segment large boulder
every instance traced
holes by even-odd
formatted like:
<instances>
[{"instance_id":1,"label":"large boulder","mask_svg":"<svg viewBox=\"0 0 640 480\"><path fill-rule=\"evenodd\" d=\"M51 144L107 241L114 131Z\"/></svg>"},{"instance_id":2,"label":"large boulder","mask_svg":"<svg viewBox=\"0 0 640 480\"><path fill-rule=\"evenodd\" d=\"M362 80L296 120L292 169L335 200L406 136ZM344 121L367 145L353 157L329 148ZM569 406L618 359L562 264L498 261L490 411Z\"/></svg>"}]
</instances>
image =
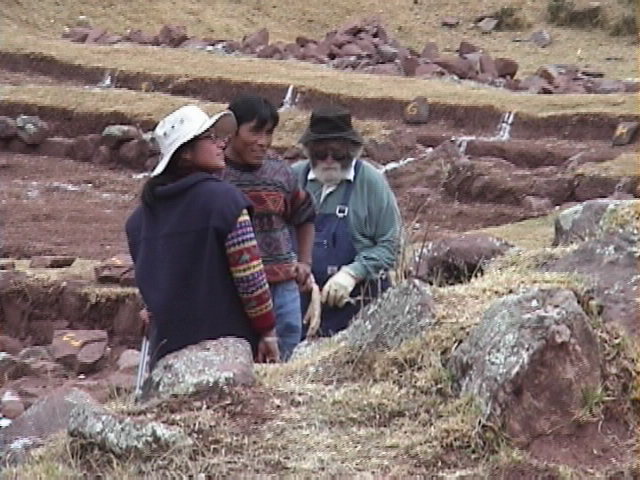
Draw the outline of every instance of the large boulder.
<instances>
[{"instance_id":1,"label":"large boulder","mask_svg":"<svg viewBox=\"0 0 640 480\"><path fill-rule=\"evenodd\" d=\"M168 451L192 446L193 442L181 429L163 424L155 421L147 421L113 413L104 408L98 406L85 404L77 407L71 413L67 430L70 436L87 440L105 450L118 456L132 456L147 457Z\"/></svg>"},{"instance_id":2,"label":"large boulder","mask_svg":"<svg viewBox=\"0 0 640 480\"><path fill-rule=\"evenodd\" d=\"M507 251L514 246L501 239L485 234L466 234L425 243L424 248L418 249L415 261L415 275L422 280L431 283L440 285L458 283L470 280L474 276L482 273L489 262Z\"/></svg>"},{"instance_id":3,"label":"large boulder","mask_svg":"<svg viewBox=\"0 0 640 480\"><path fill-rule=\"evenodd\" d=\"M133 125L109 125L102 131L102 143L110 148L115 148L127 141L143 137L141 131Z\"/></svg>"},{"instance_id":4,"label":"large boulder","mask_svg":"<svg viewBox=\"0 0 640 480\"><path fill-rule=\"evenodd\" d=\"M592 314L599 314L605 322L613 322L621 326L633 338L640 341L640 308L638 304L638 290L640 286L640 276L638 270L638 236L628 231L607 233L583 243L569 253L562 257L547 263L545 269L549 271L575 273L583 276L590 288Z\"/></svg>"},{"instance_id":5,"label":"large boulder","mask_svg":"<svg viewBox=\"0 0 640 480\"><path fill-rule=\"evenodd\" d=\"M397 347L407 340L418 337L435 322L435 305L428 285L417 279L409 279L389 289L375 301L366 306L349 327L341 333L341 339L350 347L372 350L389 350Z\"/></svg>"},{"instance_id":6,"label":"large boulder","mask_svg":"<svg viewBox=\"0 0 640 480\"><path fill-rule=\"evenodd\" d=\"M559 214L555 221L555 233L553 245L557 246L580 242L591 238L595 238L608 229L630 229L634 228L633 216L640 218L640 200L627 200L595 199L580 204L565 210Z\"/></svg>"},{"instance_id":7,"label":"large boulder","mask_svg":"<svg viewBox=\"0 0 640 480\"><path fill-rule=\"evenodd\" d=\"M580 306L573 292L558 288L532 288L521 293L504 297L493 303L484 314L482 320L471 332L469 336L452 354L448 365L462 394L471 394L480 405L484 418L501 421L506 432L516 445L523 447L550 432L570 434L576 427L576 423L572 421L582 406L584 391L597 391L601 382L600 355L596 338L585 313Z\"/></svg>"},{"instance_id":8,"label":"large boulder","mask_svg":"<svg viewBox=\"0 0 640 480\"><path fill-rule=\"evenodd\" d=\"M143 401L154 399L164 400L177 396L187 396L199 394L217 394L222 393L229 387L240 385L249 386L255 384L255 375L253 367L253 357L251 347L245 339L225 337L215 340L208 340L189 346L165 356L157 362L152 372L143 385L143 391L141 397Z\"/></svg>"},{"instance_id":9,"label":"large boulder","mask_svg":"<svg viewBox=\"0 0 640 480\"><path fill-rule=\"evenodd\" d=\"M64 431L67 427L72 410L78 405L96 403L90 395L80 390L73 388L60 388L40 399L10 425L0 431L0 458L3 463L15 463L24 459L27 452L32 448L40 445L51 435Z\"/></svg>"}]
</instances>

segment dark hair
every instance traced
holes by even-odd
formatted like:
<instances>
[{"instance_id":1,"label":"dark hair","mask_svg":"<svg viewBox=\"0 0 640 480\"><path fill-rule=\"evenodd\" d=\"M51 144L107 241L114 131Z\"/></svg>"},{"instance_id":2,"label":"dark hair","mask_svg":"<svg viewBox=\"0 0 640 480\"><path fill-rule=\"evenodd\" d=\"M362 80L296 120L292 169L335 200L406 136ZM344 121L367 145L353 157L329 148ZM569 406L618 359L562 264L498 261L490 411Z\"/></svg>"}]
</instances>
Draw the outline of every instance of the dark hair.
<instances>
[{"instance_id":1,"label":"dark hair","mask_svg":"<svg viewBox=\"0 0 640 480\"><path fill-rule=\"evenodd\" d=\"M170 184L177 180L182 176L180 170L181 170L179 162L177 161L182 155L182 154L192 146L193 140L190 140L178 148L173 154L163 172L157 176L151 177L145 182L141 194L141 200L144 205L151 208L156 204L157 200L155 193L156 188L162 186Z\"/></svg>"},{"instance_id":2,"label":"dark hair","mask_svg":"<svg viewBox=\"0 0 640 480\"><path fill-rule=\"evenodd\" d=\"M232 111L236 118L238 127L244 124L249 123L255 120L255 127L260 130L269 125L273 128L277 127L279 123L279 115L277 110L272 103L264 97L253 95L243 95L235 99L229 104L228 109Z\"/></svg>"}]
</instances>

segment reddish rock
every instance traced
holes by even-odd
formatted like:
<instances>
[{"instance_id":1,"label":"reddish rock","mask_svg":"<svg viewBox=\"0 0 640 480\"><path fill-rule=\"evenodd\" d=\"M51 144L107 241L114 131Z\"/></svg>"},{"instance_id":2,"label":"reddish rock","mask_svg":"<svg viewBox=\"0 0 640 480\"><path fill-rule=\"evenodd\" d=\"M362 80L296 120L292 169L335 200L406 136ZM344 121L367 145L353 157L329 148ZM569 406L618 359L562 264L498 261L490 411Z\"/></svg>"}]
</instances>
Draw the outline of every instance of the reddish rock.
<instances>
[{"instance_id":1,"label":"reddish rock","mask_svg":"<svg viewBox=\"0 0 640 480\"><path fill-rule=\"evenodd\" d=\"M375 55L377 53L377 49L374 43L373 44L373 39L365 38L360 39L356 39L354 42L362 51L365 54L371 56Z\"/></svg>"},{"instance_id":2,"label":"reddish rock","mask_svg":"<svg viewBox=\"0 0 640 480\"><path fill-rule=\"evenodd\" d=\"M428 122L429 118L429 107L428 100L424 97L417 97L407 105L403 111L403 119L406 124L423 124Z\"/></svg>"},{"instance_id":3,"label":"reddish rock","mask_svg":"<svg viewBox=\"0 0 640 480\"><path fill-rule=\"evenodd\" d=\"M74 142L70 152L71 157L76 160L86 162L90 162L92 159L101 142L102 136L99 134L89 134L77 137Z\"/></svg>"},{"instance_id":4,"label":"reddish rock","mask_svg":"<svg viewBox=\"0 0 640 480\"><path fill-rule=\"evenodd\" d=\"M29 267L32 268L65 268L71 266L75 261L77 257L67 256L36 256L31 259Z\"/></svg>"},{"instance_id":5,"label":"reddish rock","mask_svg":"<svg viewBox=\"0 0 640 480\"><path fill-rule=\"evenodd\" d=\"M89 35L93 29L88 27L75 27L66 29L61 37L77 43L84 43Z\"/></svg>"},{"instance_id":6,"label":"reddish rock","mask_svg":"<svg viewBox=\"0 0 640 480\"><path fill-rule=\"evenodd\" d=\"M318 43L314 40L303 36L300 36L296 37L295 42L299 47L303 48L307 45L310 44L314 44Z\"/></svg>"},{"instance_id":7,"label":"reddish rock","mask_svg":"<svg viewBox=\"0 0 640 480\"><path fill-rule=\"evenodd\" d=\"M341 33L337 33L331 40L331 44L337 48L340 49L344 46L351 43L353 39L354 38L350 35L345 34Z\"/></svg>"},{"instance_id":8,"label":"reddish rock","mask_svg":"<svg viewBox=\"0 0 640 480\"><path fill-rule=\"evenodd\" d=\"M106 29L102 28L92 28L88 34L86 39L84 43L89 44L93 43L97 43L101 38L107 34L107 33Z\"/></svg>"},{"instance_id":9,"label":"reddish rock","mask_svg":"<svg viewBox=\"0 0 640 480\"><path fill-rule=\"evenodd\" d=\"M94 404L95 400L90 395L77 389L59 388L39 400L30 408L10 425L2 430L3 443L0 450L4 461L12 462L25 457L25 451L41 444L50 436L63 431L67 428L72 410L81 404Z\"/></svg>"},{"instance_id":10,"label":"reddish rock","mask_svg":"<svg viewBox=\"0 0 640 480\"><path fill-rule=\"evenodd\" d=\"M420 55L421 57L430 61L436 60L439 56L439 50L437 44L434 42L427 42L424 47Z\"/></svg>"},{"instance_id":11,"label":"reddish rock","mask_svg":"<svg viewBox=\"0 0 640 480\"><path fill-rule=\"evenodd\" d=\"M448 17L443 17L441 21L441 26L449 28L453 28L457 27L460 23L460 19L459 19L455 17L447 16Z\"/></svg>"},{"instance_id":12,"label":"reddish rock","mask_svg":"<svg viewBox=\"0 0 640 480\"><path fill-rule=\"evenodd\" d=\"M145 45L159 45L160 43L158 36L138 30L131 30L125 35L124 39L133 43Z\"/></svg>"},{"instance_id":13,"label":"reddish rock","mask_svg":"<svg viewBox=\"0 0 640 480\"><path fill-rule=\"evenodd\" d=\"M614 133L612 141L612 146L623 146L633 142L640 125L640 122L622 122L618 124L618 125Z\"/></svg>"},{"instance_id":14,"label":"reddish rock","mask_svg":"<svg viewBox=\"0 0 640 480\"><path fill-rule=\"evenodd\" d=\"M67 368L76 373L89 373L95 370L106 357L108 337L106 332L102 330L55 330L53 341L50 348L54 359Z\"/></svg>"},{"instance_id":15,"label":"reddish rock","mask_svg":"<svg viewBox=\"0 0 640 480\"><path fill-rule=\"evenodd\" d=\"M428 243L415 260L414 270L416 277L428 282L438 284L452 284L467 281L477 274L481 274L489 262L495 258L502 255L512 247L508 242L485 234L466 234L443 239Z\"/></svg>"},{"instance_id":16,"label":"reddish rock","mask_svg":"<svg viewBox=\"0 0 640 480\"><path fill-rule=\"evenodd\" d=\"M451 74L455 75L462 79L470 79L474 77L476 73L475 67L470 60L458 57L442 57L437 60L434 63L444 69Z\"/></svg>"},{"instance_id":17,"label":"reddish rock","mask_svg":"<svg viewBox=\"0 0 640 480\"><path fill-rule=\"evenodd\" d=\"M416 70L420 64L420 60L416 57L412 56L402 57L400 63L402 70L405 76L415 76Z\"/></svg>"},{"instance_id":18,"label":"reddish rock","mask_svg":"<svg viewBox=\"0 0 640 480\"><path fill-rule=\"evenodd\" d=\"M242 49L249 53L256 53L260 47L266 47L269 43L269 33L266 28L262 28L256 32L243 38L242 43Z\"/></svg>"},{"instance_id":19,"label":"reddish rock","mask_svg":"<svg viewBox=\"0 0 640 480\"><path fill-rule=\"evenodd\" d=\"M4 116L0 116L0 139L8 139L16 137L18 133L18 131L15 120L9 117Z\"/></svg>"},{"instance_id":20,"label":"reddish rock","mask_svg":"<svg viewBox=\"0 0 640 480\"><path fill-rule=\"evenodd\" d=\"M285 59L291 58L298 59L302 59L302 49L295 43L288 43L283 47L283 52Z\"/></svg>"},{"instance_id":21,"label":"reddish rock","mask_svg":"<svg viewBox=\"0 0 640 480\"><path fill-rule=\"evenodd\" d=\"M108 165L112 163L113 157L113 153L111 149L105 145L101 145L95 152L90 162L97 165Z\"/></svg>"},{"instance_id":22,"label":"reddish rock","mask_svg":"<svg viewBox=\"0 0 640 480\"><path fill-rule=\"evenodd\" d=\"M447 71L441 67L433 63L426 64L421 64L416 68L415 75L421 77L442 77L447 75Z\"/></svg>"},{"instance_id":23,"label":"reddish rock","mask_svg":"<svg viewBox=\"0 0 640 480\"><path fill-rule=\"evenodd\" d=\"M136 139L122 144L118 151L118 157L119 163L134 169L143 169L146 162L150 154L150 147L147 141L143 139Z\"/></svg>"},{"instance_id":24,"label":"reddish rock","mask_svg":"<svg viewBox=\"0 0 640 480\"><path fill-rule=\"evenodd\" d=\"M482 50L481 49L475 45L471 43L466 41L462 41L459 46L458 51L458 55L463 56L472 53L479 52Z\"/></svg>"},{"instance_id":25,"label":"reddish rock","mask_svg":"<svg viewBox=\"0 0 640 480\"><path fill-rule=\"evenodd\" d=\"M158 35L158 38L160 45L164 45L175 48L179 46L189 39L189 37L186 32L186 26L170 25L164 25L161 29Z\"/></svg>"},{"instance_id":26,"label":"reddish rock","mask_svg":"<svg viewBox=\"0 0 640 480\"><path fill-rule=\"evenodd\" d=\"M487 74L490 78L494 78L499 77L497 68L496 67L495 62L491 56L487 54L482 54L479 58L479 70L481 74Z\"/></svg>"},{"instance_id":27,"label":"reddish rock","mask_svg":"<svg viewBox=\"0 0 640 480\"><path fill-rule=\"evenodd\" d=\"M257 58L270 59L277 59L278 56L282 57L283 52L277 44L271 44L273 45L268 45L259 49L257 53Z\"/></svg>"},{"instance_id":28,"label":"reddish rock","mask_svg":"<svg viewBox=\"0 0 640 480\"><path fill-rule=\"evenodd\" d=\"M518 70L519 66L517 62L511 59L507 58L496 58L494 61L497 72L499 77L511 78L515 77Z\"/></svg>"},{"instance_id":29,"label":"reddish rock","mask_svg":"<svg viewBox=\"0 0 640 480\"><path fill-rule=\"evenodd\" d=\"M547 65L541 67L536 71L535 75L543 79L548 83L552 85L557 85L559 77L563 75L565 71L563 71L555 65Z\"/></svg>"},{"instance_id":30,"label":"reddish rock","mask_svg":"<svg viewBox=\"0 0 640 480\"><path fill-rule=\"evenodd\" d=\"M119 254L108 259L94 267L95 276L98 283L119 283L123 275L133 269L133 262L130 255L126 254Z\"/></svg>"},{"instance_id":31,"label":"reddish rock","mask_svg":"<svg viewBox=\"0 0 640 480\"><path fill-rule=\"evenodd\" d=\"M623 83L625 87L625 92L630 93L636 93L640 92L640 82L629 80L624 80Z\"/></svg>"},{"instance_id":32,"label":"reddish rock","mask_svg":"<svg viewBox=\"0 0 640 480\"><path fill-rule=\"evenodd\" d=\"M343 56L360 56L365 55L363 51L357 44L353 43L347 43L341 47L340 50L340 55Z\"/></svg>"},{"instance_id":33,"label":"reddish rock","mask_svg":"<svg viewBox=\"0 0 640 480\"><path fill-rule=\"evenodd\" d=\"M18 340L12 337L5 335L0 335L0 352L5 352L15 356L19 354L23 348L22 343Z\"/></svg>"},{"instance_id":34,"label":"reddish rock","mask_svg":"<svg viewBox=\"0 0 640 480\"><path fill-rule=\"evenodd\" d=\"M62 158L70 156L74 144L74 140L70 138L56 137L49 137L42 142L38 147L38 153L44 156L57 157Z\"/></svg>"},{"instance_id":35,"label":"reddish rock","mask_svg":"<svg viewBox=\"0 0 640 480\"><path fill-rule=\"evenodd\" d=\"M372 139L367 142L365 146L365 154L373 161L380 165L382 165L399 160L402 156L402 152L398 146L391 142L379 142Z\"/></svg>"},{"instance_id":36,"label":"reddish rock","mask_svg":"<svg viewBox=\"0 0 640 480\"><path fill-rule=\"evenodd\" d=\"M109 34L107 33L94 42L99 45L114 45L119 43L123 41L124 37L120 35L114 34Z\"/></svg>"}]
</instances>

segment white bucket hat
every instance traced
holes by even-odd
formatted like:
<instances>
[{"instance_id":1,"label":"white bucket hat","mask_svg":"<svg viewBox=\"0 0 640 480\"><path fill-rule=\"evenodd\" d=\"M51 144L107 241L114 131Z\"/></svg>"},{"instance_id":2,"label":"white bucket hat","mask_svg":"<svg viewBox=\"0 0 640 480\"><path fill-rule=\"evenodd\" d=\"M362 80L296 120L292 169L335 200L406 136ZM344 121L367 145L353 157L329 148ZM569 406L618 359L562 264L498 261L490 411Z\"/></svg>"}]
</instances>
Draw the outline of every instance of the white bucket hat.
<instances>
[{"instance_id":1,"label":"white bucket hat","mask_svg":"<svg viewBox=\"0 0 640 480\"><path fill-rule=\"evenodd\" d=\"M159 162L150 174L153 177L161 174L167 166L172 156L179 147L189 141L201 134L213 126L223 117L229 115L234 116L231 111L226 110L210 117L201 109L194 105L187 105L178 109L167 116L160 121L153 132L153 136L158 145L161 155Z\"/></svg>"}]
</instances>

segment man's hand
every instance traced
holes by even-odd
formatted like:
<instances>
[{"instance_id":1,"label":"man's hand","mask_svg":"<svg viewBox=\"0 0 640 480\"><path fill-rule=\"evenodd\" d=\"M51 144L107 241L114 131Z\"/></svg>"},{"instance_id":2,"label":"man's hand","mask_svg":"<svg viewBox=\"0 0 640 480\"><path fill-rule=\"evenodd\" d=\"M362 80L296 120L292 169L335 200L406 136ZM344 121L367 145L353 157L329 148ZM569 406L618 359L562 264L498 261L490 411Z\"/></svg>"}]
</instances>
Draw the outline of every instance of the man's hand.
<instances>
[{"instance_id":1,"label":"man's hand","mask_svg":"<svg viewBox=\"0 0 640 480\"><path fill-rule=\"evenodd\" d=\"M311 267L308 263L302 262L297 262L294 266L295 279L297 283L300 290L306 292L310 290L312 285L310 281L312 277L311 272Z\"/></svg>"},{"instance_id":2,"label":"man's hand","mask_svg":"<svg viewBox=\"0 0 640 480\"><path fill-rule=\"evenodd\" d=\"M322 290L322 302L333 307L343 307L349 299L351 293L358 281L358 279L345 267L343 267L327 281Z\"/></svg>"},{"instance_id":3,"label":"man's hand","mask_svg":"<svg viewBox=\"0 0 640 480\"><path fill-rule=\"evenodd\" d=\"M262 335L259 342L256 362L261 363L276 363L280 361L280 355L278 345L278 339L274 328Z\"/></svg>"}]
</instances>

